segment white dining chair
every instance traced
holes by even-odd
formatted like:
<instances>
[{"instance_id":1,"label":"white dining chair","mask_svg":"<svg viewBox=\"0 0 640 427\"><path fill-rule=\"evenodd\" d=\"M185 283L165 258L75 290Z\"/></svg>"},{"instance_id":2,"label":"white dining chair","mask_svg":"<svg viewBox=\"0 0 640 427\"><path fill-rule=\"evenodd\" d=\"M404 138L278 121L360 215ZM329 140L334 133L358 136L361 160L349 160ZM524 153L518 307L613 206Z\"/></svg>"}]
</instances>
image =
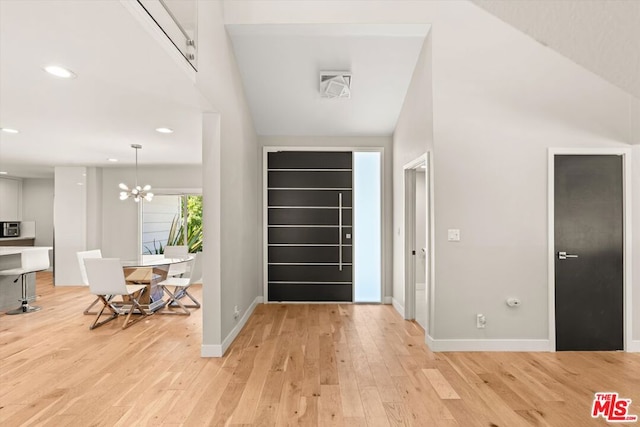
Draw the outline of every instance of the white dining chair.
<instances>
[{"instance_id":1,"label":"white dining chair","mask_svg":"<svg viewBox=\"0 0 640 427\"><path fill-rule=\"evenodd\" d=\"M101 249L92 250L84 251L77 252L77 257L81 275L84 286L89 286L89 283L84 262L85 259L92 258L102 258ZM96 312L89 311L99 302L100 302L100 298L96 297L96 299L84 310L83 314L87 315L92 314L96 314Z\"/></svg>"},{"instance_id":2,"label":"white dining chair","mask_svg":"<svg viewBox=\"0 0 640 427\"><path fill-rule=\"evenodd\" d=\"M164 258L185 258L189 255L188 251L188 247L185 245L170 245L164 247ZM180 276L186 273L187 269L187 262L183 263L174 264L170 265L167 275L169 277L173 277Z\"/></svg>"},{"instance_id":3,"label":"white dining chair","mask_svg":"<svg viewBox=\"0 0 640 427\"><path fill-rule=\"evenodd\" d=\"M101 249L95 249L97 250L80 251L76 253L83 283L85 286L89 286L89 281L87 276L86 269L84 264L84 260L88 258L102 258Z\"/></svg>"},{"instance_id":4,"label":"white dining chair","mask_svg":"<svg viewBox=\"0 0 640 427\"><path fill-rule=\"evenodd\" d=\"M127 315L122 330L152 314L147 311L140 305L139 300L142 295L146 290L147 286L143 284L133 285L127 285L125 280L123 268L119 259L115 258L86 258L84 262L91 293L97 296L103 305L89 329L94 329L116 318L121 314L124 314L125 309L118 309L114 308L112 300L115 296L121 296L122 300L117 303L120 307L129 306ZM111 316L105 320L99 321L106 308L111 312ZM130 321L131 316L134 311L137 311L142 315L135 320Z\"/></svg>"},{"instance_id":5,"label":"white dining chair","mask_svg":"<svg viewBox=\"0 0 640 427\"><path fill-rule=\"evenodd\" d=\"M21 267L12 269L0 270L0 275L5 276L17 276L14 283L21 279L22 290L21 297L21 306L16 309L5 312L12 315L28 313L40 310L41 307L29 305L29 301L35 299L35 296L30 299L27 295L27 275L29 274L48 269L50 265L49 256L49 248L31 248L22 250L21 255Z\"/></svg>"},{"instance_id":6,"label":"white dining chair","mask_svg":"<svg viewBox=\"0 0 640 427\"><path fill-rule=\"evenodd\" d=\"M202 279L202 260L203 254L200 252L195 254L195 259L191 263L190 277L170 277L158 284L169 297L161 314L175 314L190 315L188 308L201 308L200 304L188 291L189 287L196 283L201 283ZM192 300L192 304L183 304L179 299L185 296ZM182 311L171 311L172 306L177 306ZM173 286L173 290L168 288Z\"/></svg>"}]
</instances>

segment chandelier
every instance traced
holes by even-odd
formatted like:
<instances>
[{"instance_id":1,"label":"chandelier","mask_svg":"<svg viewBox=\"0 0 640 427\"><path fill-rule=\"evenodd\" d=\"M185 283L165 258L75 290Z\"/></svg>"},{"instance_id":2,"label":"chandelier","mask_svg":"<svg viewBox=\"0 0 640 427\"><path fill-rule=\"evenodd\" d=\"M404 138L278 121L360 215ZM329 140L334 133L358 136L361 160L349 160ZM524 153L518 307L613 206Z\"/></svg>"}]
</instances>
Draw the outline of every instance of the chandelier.
<instances>
[{"instance_id":1,"label":"chandelier","mask_svg":"<svg viewBox=\"0 0 640 427\"><path fill-rule=\"evenodd\" d=\"M129 198L133 198L135 202L139 202L142 197L147 201L151 201L154 195L151 191L151 185L146 185L142 188L138 183L138 150L142 148L142 146L138 144L131 144L131 147L135 149L136 154L135 159L135 186L130 189L126 184L122 183L119 184L119 188L124 191L120 191L120 200L125 200Z\"/></svg>"}]
</instances>

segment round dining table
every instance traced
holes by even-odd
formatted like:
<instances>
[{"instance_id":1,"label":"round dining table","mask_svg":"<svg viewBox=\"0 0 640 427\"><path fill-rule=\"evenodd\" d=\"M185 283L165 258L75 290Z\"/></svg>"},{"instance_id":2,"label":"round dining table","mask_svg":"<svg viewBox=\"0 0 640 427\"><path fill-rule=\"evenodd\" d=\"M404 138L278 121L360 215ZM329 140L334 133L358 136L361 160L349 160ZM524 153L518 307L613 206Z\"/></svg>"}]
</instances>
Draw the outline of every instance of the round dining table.
<instances>
[{"instance_id":1,"label":"round dining table","mask_svg":"<svg viewBox=\"0 0 640 427\"><path fill-rule=\"evenodd\" d=\"M189 262L195 259L194 255L190 255L186 257L171 258L167 258L162 255L154 255L141 255L136 259L126 259L121 261L124 271L127 283L136 284L147 284L148 288L139 301L142 307L151 311L156 311L163 307L165 303L163 299L164 295L162 288L158 284L166 279L170 265Z\"/></svg>"}]
</instances>

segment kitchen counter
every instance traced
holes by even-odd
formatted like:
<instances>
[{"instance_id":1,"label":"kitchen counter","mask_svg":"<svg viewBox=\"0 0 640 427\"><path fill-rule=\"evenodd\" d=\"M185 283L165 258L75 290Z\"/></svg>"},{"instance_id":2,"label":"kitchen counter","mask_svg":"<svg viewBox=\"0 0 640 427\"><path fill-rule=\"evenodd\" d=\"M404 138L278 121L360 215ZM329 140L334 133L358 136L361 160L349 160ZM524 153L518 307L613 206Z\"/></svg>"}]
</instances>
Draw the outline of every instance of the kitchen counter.
<instances>
[{"instance_id":1,"label":"kitchen counter","mask_svg":"<svg viewBox=\"0 0 640 427\"><path fill-rule=\"evenodd\" d=\"M20 237L0 237L0 247L13 246L34 246L36 235L36 226L35 221L21 221L20 224Z\"/></svg>"},{"instance_id":2,"label":"kitchen counter","mask_svg":"<svg viewBox=\"0 0 640 427\"><path fill-rule=\"evenodd\" d=\"M1 236L0 241L4 241L8 242L11 241L15 241L25 239L35 239L35 236L22 235L19 237L2 237Z\"/></svg>"},{"instance_id":3,"label":"kitchen counter","mask_svg":"<svg viewBox=\"0 0 640 427\"><path fill-rule=\"evenodd\" d=\"M15 246L34 246L35 237L31 237L25 236L27 237L4 238L0 238L0 247Z\"/></svg>"},{"instance_id":4,"label":"kitchen counter","mask_svg":"<svg viewBox=\"0 0 640 427\"><path fill-rule=\"evenodd\" d=\"M40 248L46 248L52 251L53 247L34 247L14 246L4 246L0 248L0 256L11 255L17 255L21 254L25 250ZM11 268L16 268L14 267L6 267L0 263L0 269Z\"/></svg>"},{"instance_id":5,"label":"kitchen counter","mask_svg":"<svg viewBox=\"0 0 640 427\"><path fill-rule=\"evenodd\" d=\"M0 276L0 311L6 311L16 308L20 305L19 301L21 297L21 281L13 282L18 276ZM35 248L24 246L0 246L0 270L16 268L21 267L21 253L26 250ZM29 297L35 297L35 275L30 273L27 277L27 293ZM51 250L51 247L39 247Z\"/></svg>"}]
</instances>

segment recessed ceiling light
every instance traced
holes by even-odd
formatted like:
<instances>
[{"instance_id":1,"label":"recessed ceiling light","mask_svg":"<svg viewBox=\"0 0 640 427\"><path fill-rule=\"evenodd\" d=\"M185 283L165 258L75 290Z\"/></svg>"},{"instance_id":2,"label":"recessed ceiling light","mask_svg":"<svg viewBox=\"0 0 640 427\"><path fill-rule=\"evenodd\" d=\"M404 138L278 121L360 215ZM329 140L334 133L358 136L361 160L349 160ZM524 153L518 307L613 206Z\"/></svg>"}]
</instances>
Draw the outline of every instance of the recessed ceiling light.
<instances>
[{"instance_id":1,"label":"recessed ceiling light","mask_svg":"<svg viewBox=\"0 0 640 427\"><path fill-rule=\"evenodd\" d=\"M168 134L173 133L173 130L169 128L161 127L160 128L156 128L156 131L160 133Z\"/></svg>"},{"instance_id":2,"label":"recessed ceiling light","mask_svg":"<svg viewBox=\"0 0 640 427\"><path fill-rule=\"evenodd\" d=\"M114 158L108 158L107 160L110 162L118 162L118 159Z\"/></svg>"},{"instance_id":3,"label":"recessed ceiling light","mask_svg":"<svg viewBox=\"0 0 640 427\"><path fill-rule=\"evenodd\" d=\"M0 175L6 175L9 173L5 171L0 171Z\"/></svg>"},{"instance_id":4,"label":"recessed ceiling light","mask_svg":"<svg viewBox=\"0 0 640 427\"><path fill-rule=\"evenodd\" d=\"M48 73L57 77L69 79L70 78L75 78L76 76L74 73L69 70L59 66L54 65L50 65L45 67L44 70Z\"/></svg>"},{"instance_id":5,"label":"recessed ceiling light","mask_svg":"<svg viewBox=\"0 0 640 427\"><path fill-rule=\"evenodd\" d=\"M15 129L7 128L0 128L0 130L1 130L6 133L16 134L20 132L19 131Z\"/></svg>"}]
</instances>

